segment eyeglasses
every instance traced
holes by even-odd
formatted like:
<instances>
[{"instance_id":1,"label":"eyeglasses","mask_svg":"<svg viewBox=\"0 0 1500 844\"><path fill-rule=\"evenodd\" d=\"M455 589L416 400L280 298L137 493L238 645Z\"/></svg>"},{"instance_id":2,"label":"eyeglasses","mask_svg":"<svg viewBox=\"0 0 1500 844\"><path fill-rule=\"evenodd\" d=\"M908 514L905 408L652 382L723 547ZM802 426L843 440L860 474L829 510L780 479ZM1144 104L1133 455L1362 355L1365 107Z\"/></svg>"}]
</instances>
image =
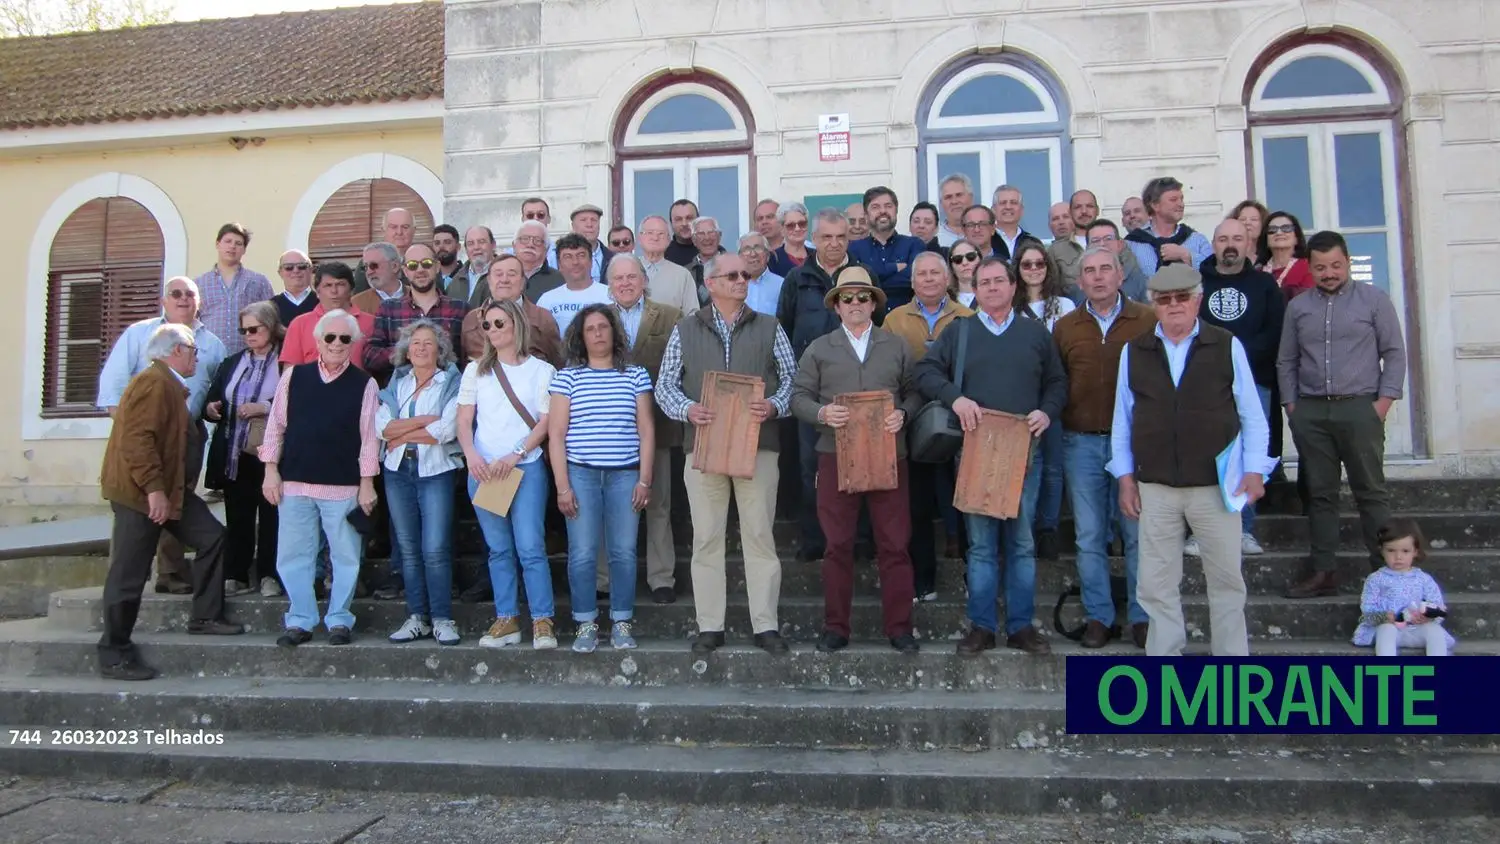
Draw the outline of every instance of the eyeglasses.
<instances>
[{"instance_id":1,"label":"eyeglasses","mask_svg":"<svg viewBox=\"0 0 1500 844\"><path fill-rule=\"evenodd\" d=\"M954 265L960 265L966 263L977 262L980 258L979 252L975 251L971 252L958 254L952 254L950 258L950 263Z\"/></svg>"},{"instance_id":2,"label":"eyeglasses","mask_svg":"<svg viewBox=\"0 0 1500 844\"><path fill-rule=\"evenodd\" d=\"M785 222L783 228L791 230L805 230L808 226L808 222L804 220L802 221L789 221Z\"/></svg>"},{"instance_id":3,"label":"eyeglasses","mask_svg":"<svg viewBox=\"0 0 1500 844\"><path fill-rule=\"evenodd\" d=\"M257 334L263 330L264 326L258 325L254 325L250 326L241 326L238 330L239 334L243 336L252 336Z\"/></svg>"},{"instance_id":4,"label":"eyeglasses","mask_svg":"<svg viewBox=\"0 0 1500 844\"><path fill-rule=\"evenodd\" d=\"M1024 270L1037 270L1046 269L1046 263L1043 261L1024 261L1019 264L1020 268Z\"/></svg>"},{"instance_id":5,"label":"eyeglasses","mask_svg":"<svg viewBox=\"0 0 1500 844\"><path fill-rule=\"evenodd\" d=\"M977 221L965 221L961 223L961 227L965 229L978 229L993 224L987 220L979 220Z\"/></svg>"},{"instance_id":6,"label":"eyeglasses","mask_svg":"<svg viewBox=\"0 0 1500 844\"><path fill-rule=\"evenodd\" d=\"M300 263L289 263L281 265L281 270L286 272L299 271L308 271L312 266L308 263L302 262Z\"/></svg>"},{"instance_id":7,"label":"eyeglasses","mask_svg":"<svg viewBox=\"0 0 1500 844\"><path fill-rule=\"evenodd\" d=\"M179 288L168 291L168 296L173 299L196 299L197 295L196 291Z\"/></svg>"},{"instance_id":8,"label":"eyeglasses","mask_svg":"<svg viewBox=\"0 0 1500 844\"><path fill-rule=\"evenodd\" d=\"M717 230L710 230L708 231L698 231L693 233L693 237L717 237L722 233Z\"/></svg>"},{"instance_id":9,"label":"eyeglasses","mask_svg":"<svg viewBox=\"0 0 1500 844\"><path fill-rule=\"evenodd\" d=\"M1153 304L1160 306L1164 306L1174 304L1185 304L1191 301L1195 294L1191 291L1173 291L1175 292L1152 293Z\"/></svg>"},{"instance_id":10,"label":"eyeglasses","mask_svg":"<svg viewBox=\"0 0 1500 844\"><path fill-rule=\"evenodd\" d=\"M522 245L526 245L539 246L545 243L544 238L537 236L519 236L515 238L515 243Z\"/></svg>"},{"instance_id":11,"label":"eyeglasses","mask_svg":"<svg viewBox=\"0 0 1500 844\"><path fill-rule=\"evenodd\" d=\"M1119 241L1119 237L1114 234L1109 234L1090 240L1090 245L1111 243Z\"/></svg>"},{"instance_id":12,"label":"eyeglasses","mask_svg":"<svg viewBox=\"0 0 1500 844\"><path fill-rule=\"evenodd\" d=\"M431 258L419 260L410 260L405 263L406 270L414 271L419 268L426 269L432 269L437 263Z\"/></svg>"},{"instance_id":13,"label":"eyeglasses","mask_svg":"<svg viewBox=\"0 0 1500 844\"><path fill-rule=\"evenodd\" d=\"M191 356L197 357L199 351L197 345L186 344L182 344L181 348L189 350Z\"/></svg>"},{"instance_id":14,"label":"eyeglasses","mask_svg":"<svg viewBox=\"0 0 1500 844\"><path fill-rule=\"evenodd\" d=\"M1289 223L1270 225L1266 226L1266 232L1269 234L1283 233L1290 234L1295 234L1295 227Z\"/></svg>"},{"instance_id":15,"label":"eyeglasses","mask_svg":"<svg viewBox=\"0 0 1500 844\"><path fill-rule=\"evenodd\" d=\"M324 344L331 345L337 341L344 345L349 345L353 340L352 335L348 334L340 334L328 333L323 336Z\"/></svg>"},{"instance_id":16,"label":"eyeglasses","mask_svg":"<svg viewBox=\"0 0 1500 844\"><path fill-rule=\"evenodd\" d=\"M766 246L756 245L750 246L743 247L738 250L739 255L753 255L770 252Z\"/></svg>"},{"instance_id":17,"label":"eyeglasses","mask_svg":"<svg viewBox=\"0 0 1500 844\"><path fill-rule=\"evenodd\" d=\"M626 249L634 247L633 241L629 240L610 240L609 245L615 249Z\"/></svg>"},{"instance_id":18,"label":"eyeglasses","mask_svg":"<svg viewBox=\"0 0 1500 844\"><path fill-rule=\"evenodd\" d=\"M857 293L849 293L839 294L838 299L839 303L847 305L852 303L867 304L873 300L872 294L865 292L859 292Z\"/></svg>"},{"instance_id":19,"label":"eyeglasses","mask_svg":"<svg viewBox=\"0 0 1500 844\"><path fill-rule=\"evenodd\" d=\"M365 266L367 270L379 270L382 265L380 262L366 262Z\"/></svg>"},{"instance_id":20,"label":"eyeglasses","mask_svg":"<svg viewBox=\"0 0 1500 844\"><path fill-rule=\"evenodd\" d=\"M484 331L497 330L501 330L507 327L508 323L498 319L493 321L481 321L481 326Z\"/></svg>"},{"instance_id":21,"label":"eyeglasses","mask_svg":"<svg viewBox=\"0 0 1500 844\"><path fill-rule=\"evenodd\" d=\"M745 281L749 281L753 278L747 271L732 271L725 273L716 274L711 278L722 279L728 279L732 280L738 278Z\"/></svg>"}]
</instances>

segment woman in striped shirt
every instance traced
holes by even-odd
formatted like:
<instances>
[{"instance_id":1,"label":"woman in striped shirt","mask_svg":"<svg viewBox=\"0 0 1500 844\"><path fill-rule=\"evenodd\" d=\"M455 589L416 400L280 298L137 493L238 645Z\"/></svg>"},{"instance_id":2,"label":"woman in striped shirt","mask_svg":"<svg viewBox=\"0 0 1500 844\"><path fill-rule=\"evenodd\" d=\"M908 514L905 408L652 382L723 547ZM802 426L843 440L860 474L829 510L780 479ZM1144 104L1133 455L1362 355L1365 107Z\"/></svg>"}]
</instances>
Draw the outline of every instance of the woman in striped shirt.
<instances>
[{"instance_id":1,"label":"woman in striped shirt","mask_svg":"<svg viewBox=\"0 0 1500 844\"><path fill-rule=\"evenodd\" d=\"M649 501L653 461L640 458L655 453L650 379L644 367L629 364L626 336L611 305L591 305L578 312L564 339L567 367L558 373L550 388L549 455L557 482L557 505L567 520L570 603L578 631L572 649L581 654L594 652L598 638L595 574L601 533L609 560L611 643L616 650L636 647L631 631L637 570L637 537L640 514Z\"/></svg>"}]
</instances>

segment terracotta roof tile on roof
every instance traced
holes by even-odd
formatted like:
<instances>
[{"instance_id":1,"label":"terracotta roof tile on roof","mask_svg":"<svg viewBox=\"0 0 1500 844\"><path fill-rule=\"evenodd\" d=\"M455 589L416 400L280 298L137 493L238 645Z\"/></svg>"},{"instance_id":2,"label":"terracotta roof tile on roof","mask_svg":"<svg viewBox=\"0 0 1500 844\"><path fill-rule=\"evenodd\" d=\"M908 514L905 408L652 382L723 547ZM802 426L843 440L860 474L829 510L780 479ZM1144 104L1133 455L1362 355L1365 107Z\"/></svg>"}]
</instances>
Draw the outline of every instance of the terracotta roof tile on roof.
<instances>
[{"instance_id":1,"label":"terracotta roof tile on roof","mask_svg":"<svg viewBox=\"0 0 1500 844\"><path fill-rule=\"evenodd\" d=\"M442 2L431 1L278 14L45 37L0 39L0 129L94 123L317 106L441 98L443 92L444 14Z\"/></svg>"}]
</instances>

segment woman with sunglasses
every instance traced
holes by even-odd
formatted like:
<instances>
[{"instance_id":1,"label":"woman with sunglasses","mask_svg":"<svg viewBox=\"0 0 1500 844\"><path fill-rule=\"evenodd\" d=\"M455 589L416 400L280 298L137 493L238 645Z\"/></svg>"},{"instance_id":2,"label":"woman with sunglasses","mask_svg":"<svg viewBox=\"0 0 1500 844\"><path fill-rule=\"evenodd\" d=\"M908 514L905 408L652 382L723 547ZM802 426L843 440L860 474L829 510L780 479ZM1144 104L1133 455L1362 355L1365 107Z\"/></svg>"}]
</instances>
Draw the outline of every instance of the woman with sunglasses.
<instances>
[{"instance_id":1,"label":"woman with sunglasses","mask_svg":"<svg viewBox=\"0 0 1500 844\"><path fill-rule=\"evenodd\" d=\"M553 584L545 546L545 515L549 483L540 448L547 435L550 385L557 370L543 358L529 353L532 331L520 301L504 298L491 301L481 310L482 356L466 365L458 395L458 438L468 465L468 491L472 500L482 483L501 482L517 471L521 474L510 508L504 515L476 506L475 513L486 543L496 618L478 644L483 648L503 648L523 641L519 618L517 571L524 582L535 650L556 648Z\"/></svg>"},{"instance_id":2,"label":"woman with sunglasses","mask_svg":"<svg viewBox=\"0 0 1500 844\"><path fill-rule=\"evenodd\" d=\"M1062 275L1054 260L1040 243L1028 240L1018 247L1011 272L1020 280L1016 296L1027 304L1025 312L1040 320L1050 333L1059 319L1075 309L1074 301L1063 295ZM1064 490L1063 443L1062 425L1050 425L1041 438L1043 474L1036 512L1036 545L1038 558L1056 560L1060 552L1057 536Z\"/></svg>"},{"instance_id":3,"label":"woman with sunglasses","mask_svg":"<svg viewBox=\"0 0 1500 844\"><path fill-rule=\"evenodd\" d=\"M767 266L772 272L785 278L791 270L805 263L808 257L809 212L804 204L796 202L789 202L780 204L777 213L777 219L781 223L784 234L783 244L772 252Z\"/></svg>"},{"instance_id":4,"label":"woman with sunglasses","mask_svg":"<svg viewBox=\"0 0 1500 844\"><path fill-rule=\"evenodd\" d=\"M982 253L973 242L965 238L960 238L949 247L949 261L955 277L955 286L952 294L954 299L966 308L973 308L974 298L974 281Z\"/></svg>"},{"instance_id":5,"label":"woman with sunglasses","mask_svg":"<svg viewBox=\"0 0 1500 844\"><path fill-rule=\"evenodd\" d=\"M269 302L256 302L240 310L238 332L246 348L227 359L219 368L208 392L204 418L216 423L208 453L205 486L223 491L228 544L224 568L225 596L246 595L258 590L265 597L275 597L284 593L276 574L278 511L260 494L266 468L256 453L262 441L266 419L280 379L278 354L285 333L276 308ZM253 561L255 577L250 576Z\"/></svg>"},{"instance_id":6,"label":"woman with sunglasses","mask_svg":"<svg viewBox=\"0 0 1500 844\"><path fill-rule=\"evenodd\" d=\"M396 644L433 636L441 645L457 645L461 639L452 615L452 535L455 474L463 466L456 440L457 400L460 378L448 332L424 318L403 326L391 357L395 373L382 392L375 423L377 434L385 445L384 476L394 541L399 547L408 618L388 639Z\"/></svg>"},{"instance_id":7,"label":"woman with sunglasses","mask_svg":"<svg viewBox=\"0 0 1500 844\"><path fill-rule=\"evenodd\" d=\"M611 643L616 650L637 647L631 631L637 575L637 540L641 513L649 502L654 460L642 460L642 455L656 454L651 382L645 367L630 364L626 334L612 305L597 304L584 307L569 326L564 343L568 364L551 383L548 427L549 455L558 487L556 504L567 520L570 602L577 629L572 651L592 654L598 643L596 572L601 537L609 559Z\"/></svg>"},{"instance_id":8,"label":"woman with sunglasses","mask_svg":"<svg viewBox=\"0 0 1500 844\"><path fill-rule=\"evenodd\" d=\"M1258 253L1264 257L1257 268L1272 274L1288 302L1296 296L1313 288L1314 282L1307 259L1306 240L1302 227L1296 217L1289 212L1277 211L1267 216L1266 223L1258 244Z\"/></svg>"}]
</instances>

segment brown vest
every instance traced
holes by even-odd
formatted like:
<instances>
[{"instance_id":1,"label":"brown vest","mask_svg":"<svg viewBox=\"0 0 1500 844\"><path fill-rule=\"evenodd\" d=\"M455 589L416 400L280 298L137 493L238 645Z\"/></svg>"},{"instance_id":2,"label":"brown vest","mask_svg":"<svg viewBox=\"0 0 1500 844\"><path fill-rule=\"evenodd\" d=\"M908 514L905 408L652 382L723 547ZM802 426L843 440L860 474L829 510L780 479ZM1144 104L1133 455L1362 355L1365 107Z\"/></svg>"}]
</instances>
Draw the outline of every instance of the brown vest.
<instances>
[{"instance_id":1,"label":"brown vest","mask_svg":"<svg viewBox=\"0 0 1500 844\"><path fill-rule=\"evenodd\" d=\"M709 371L723 371L761 377L765 383L765 398L774 395L779 387L779 374L773 349L778 323L774 318L758 313L747 307L730 330L731 343L728 369L724 365L724 345L713 323L713 309L712 304L682 318L678 325L683 364L682 375L682 391L691 400L700 402L704 374ZM779 451L780 426L770 421L760 426L758 451ZM687 423L684 427L684 450L691 454L695 441L696 426Z\"/></svg>"},{"instance_id":2,"label":"brown vest","mask_svg":"<svg viewBox=\"0 0 1500 844\"><path fill-rule=\"evenodd\" d=\"M1129 385L1134 397L1131 439L1137 481L1177 487L1215 486L1219 483L1215 459L1241 430L1233 390L1232 335L1223 329L1200 323L1199 333L1190 346L1180 382L1174 386L1162 340L1153 330L1130 341Z\"/></svg>"}]
</instances>

